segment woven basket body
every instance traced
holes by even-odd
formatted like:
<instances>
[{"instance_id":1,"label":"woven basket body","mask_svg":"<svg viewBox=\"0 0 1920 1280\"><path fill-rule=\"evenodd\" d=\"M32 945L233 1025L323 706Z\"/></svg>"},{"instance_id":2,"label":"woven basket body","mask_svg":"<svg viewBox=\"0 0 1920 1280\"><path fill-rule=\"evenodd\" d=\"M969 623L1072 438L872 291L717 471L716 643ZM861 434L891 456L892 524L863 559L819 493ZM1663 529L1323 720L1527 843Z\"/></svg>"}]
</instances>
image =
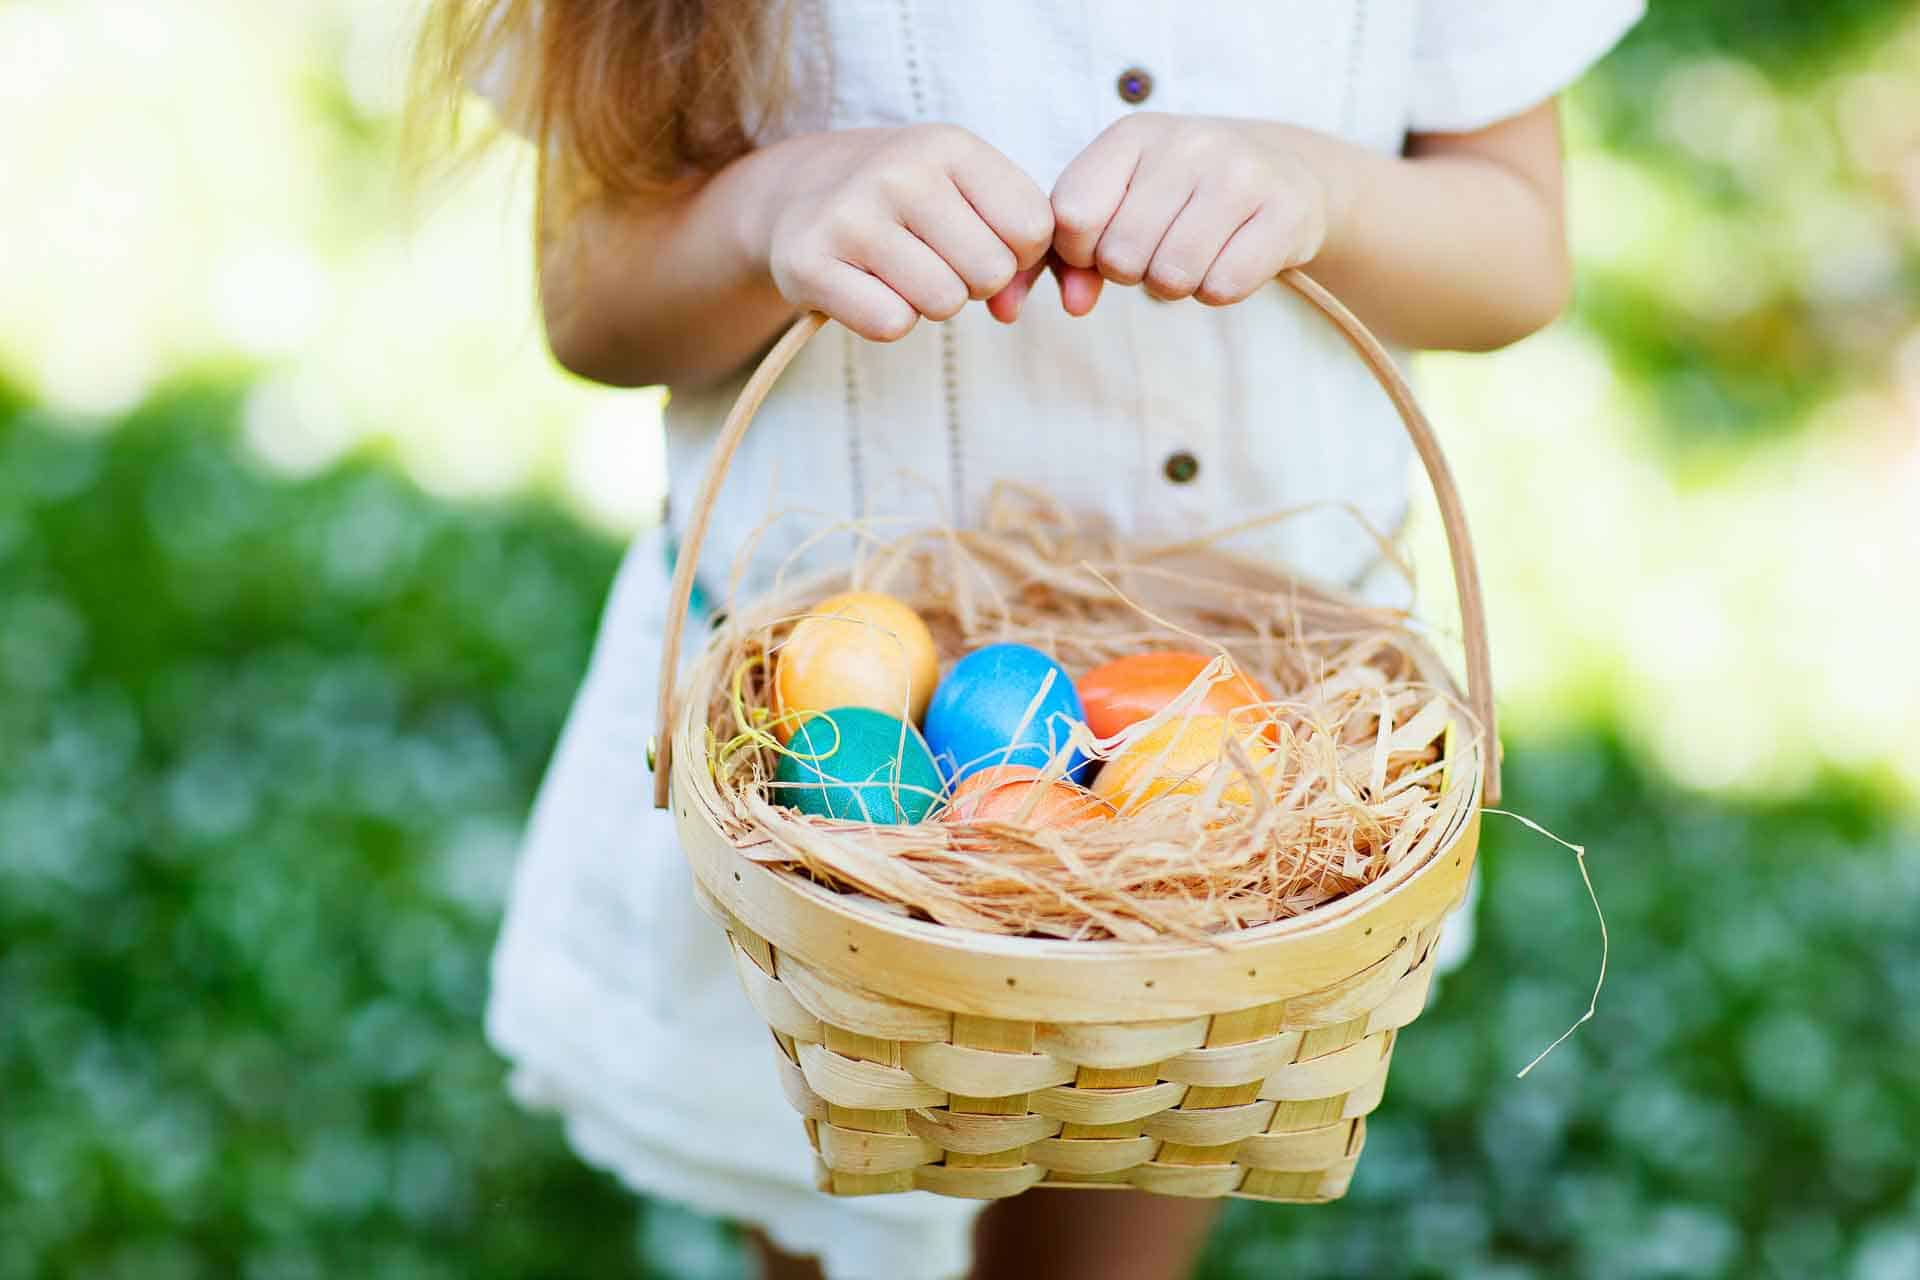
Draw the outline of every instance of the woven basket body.
<instances>
[{"instance_id":1,"label":"woven basket body","mask_svg":"<svg viewBox=\"0 0 1920 1280\"><path fill-rule=\"evenodd\" d=\"M774 1033L783 1083L818 1155L821 1189L849 1195L918 1190L992 1199L1039 1186L1133 1187L1165 1194L1317 1202L1343 1195L1364 1141L1366 1116L1380 1100L1396 1033L1423 1010L1444 915L1463 896L1478 835L1477 807L1397 884L1378 884L1301 917L1242 933L1218 946L1054 941L976 935L902 918L748 859L719 833L697 773L675 784L674 816L704 904L727 931L746 994ZM695 751L699 726L689 716L681 749Z\"/></svg>"},{"instance_id":2,"label":"woven basket body","mask_svg":"<svg viewBox=\"0 0 1920 1280\"><path fill-rule=\"evenodd\" d=\"M818 1155L820 1188L843 1196L919 1190L975 1198L1004 1198L1035 1186L1130 1187L1174 1195L1320 1203L1344 1195L1365 1139L1366 1117L1381 1099L1395 1037L1425 1006L1444 917L1464 896L1477 844L1481 804L1498 799L1482 607L1459 501L1425 422L1383 350L1310 280L1288 281L1336 321L1396 401L1439 493L1464 615L1475 732L1448 736L1450 777L1473 793L1432 848L1358 891L1297 917L1203 942L1055 941L981 934L914 920L755 860L725 834L716 784L704 762L708 691L725 676L710 649L677 697L665 678L655 798L670 806L704 906L727 931L744 990L773 1033L782 1081ZM751 380L724 433L680 563L662 671L673 672L699 538L733 448L778 373L819 325L817 317L796 326ZM1407 636L1434 683L1454 688L1439 659Z\"/></svg>"}]
</instances>

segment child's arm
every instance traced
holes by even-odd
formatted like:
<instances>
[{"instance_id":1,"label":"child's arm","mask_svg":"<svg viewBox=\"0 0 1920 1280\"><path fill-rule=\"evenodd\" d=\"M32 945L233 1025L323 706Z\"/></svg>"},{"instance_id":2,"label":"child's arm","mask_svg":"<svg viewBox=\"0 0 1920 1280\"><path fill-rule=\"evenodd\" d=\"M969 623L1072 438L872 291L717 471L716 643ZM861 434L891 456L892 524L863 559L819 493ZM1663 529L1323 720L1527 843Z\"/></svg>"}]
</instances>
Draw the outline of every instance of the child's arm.
<instances>
[{"instance_id":1,"label":"child's arm","mask_svg":"<svg viewBox=\"0 0 1920 1280\"><path fill-rule=\"evenodd\" d=\"M541 296L548 341L561 364L584 377L616 385L701 385L726 376L766 344L800 307L817 307L864 336L888 341L904 335L921 316L945 320L972 298L988 298L1044 255L1053 234L1052 211L1045 193L1011 161L966 131L945 125L838 132L790 139L747 155L681 196L652 202L592 202L561 219L543 198L539 256Z\"/></svg>"},{"instance_id":2,"label":"child's arm","mask_svg":"<svg viewBox=\"0 0 1920 1280\"><path fill-rule=\"evenodd\" d=\"M1550 322L1565 305L1571 282L1565 239L1560 141L1555 105L1551 102L1473 134L1414 136L1404 157L1391 157L1311 131L1269 122L1143 114L1127 117L1104 132L1062 174L1054 190L1055 252L1066 262L1122 284L1143 283L1154 295L1222 305L1246 298L1286 266L1304 264L1384 337L1411 347L1485 350L1514 341ZM1007 295L994 299L996 315L1016 310L1033 277L1023 272ZM1076 284L1084 300L1074 311L1092 306L1090 285Z\"/></svg>"}]
</instances>

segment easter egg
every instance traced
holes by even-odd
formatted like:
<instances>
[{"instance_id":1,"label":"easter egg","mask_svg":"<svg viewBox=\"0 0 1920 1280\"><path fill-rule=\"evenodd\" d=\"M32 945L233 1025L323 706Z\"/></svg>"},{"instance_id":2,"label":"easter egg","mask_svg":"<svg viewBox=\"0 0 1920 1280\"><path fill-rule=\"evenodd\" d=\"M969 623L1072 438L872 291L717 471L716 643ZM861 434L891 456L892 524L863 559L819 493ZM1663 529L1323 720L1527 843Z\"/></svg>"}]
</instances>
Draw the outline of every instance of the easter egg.
<instances>
[{"instance_id":1,"label":"easter egg","mask_svg":"<svg viewBox=\"0 0 1920 1280\"><path fill-rule=\"evenodd\" d=\"M1130 745L1104 765L1093 787L1094 793L1112 803L1123 814L1134 814L1165 795L1200 795L1205 791L1215 769L1225 767L1234 775L1222 790L1222 799L1228 803L1251 804L1252 797L1243 774L1223 756L1228 738L1237 738L1257 773L1270 782L1276 781L1280 760L1276 752L1251 728L1237 725L1226 717L1214 715L1172 719Z\"/></svg>"},{"instance_id":2,"label":"easter egg","mask_svg":"<svg viewBox=\"0 0 1920 1280\"><path fill-rule=\"evenodd\" d=\"M1113 816L1113 806L1085 789L1063 781L1044 782L1040 770L1021 765L996 765L976 772L957 783L943 820L953 822L988 822L1019 823L1035 827L1066 826Z\"/></svg>"},{"instance_id":3,"label":"easter egg","mask_svg":"<svg viewBox=\"0 0 1920 1280\"><path fill-rule=\"evenodd\" d=\"M1074 726L1083 721L1081 706L1071 678L1056 661L1036 648L1005 642L984 647L959 659L939 684L926 710L925 729L928 743L948 778L957 779L995 765L1016 763L1039 768L1064 747ZM1092 761L1079 756L1067 775L1080 782L1091 769Z\"/></svg>"},{"instance_id":4,"label":"easter egg","mask_svg":"<svg viewBox=\"0 0 1920 1280\"><path fill-rule=\"evenodd\" d=\"M886 713L863 707L846 707L810 714L796 728L779 759L771 791L773 799L810 815L881 824L916 823L926 816L942 791L943 781L924 740L913 727Z\"/></svg>"},{"instance_id":5,"label":"easter egg","mask_svg":"<svg viewBox=\"0 0 1920 1280\"><path fill-rule=\"evenodd\" d=\"M806 713L844 707L864 707L919 722L938 679L938 659L933 639L925 622L912 608L891 596L873 592L848 592L823 600L798 622L777 653L774 688L775 732L785 742Z\"/></svg>"},{"instance_id":6,"label":"easter egg","mask_svg":"<svg viewBox=\"0 0 1920 1280\"><path fill-rule=\"evenodd\" d=\"M1192 652L1157 652L1128 655L1109 661L1087 673L1076 685L1088 725L1095 735L1105 739L1160 711L1190 686L1212 659L1208 655ZM1228 716L1237 709L1269 702L1267 692L1250 677L1236 669L1228 678L1210 685L1190 709L1191 714ZM1235 717L1236 722L1250 727L1260 718L1257 712Z\"/></svg>"}]
</instances>

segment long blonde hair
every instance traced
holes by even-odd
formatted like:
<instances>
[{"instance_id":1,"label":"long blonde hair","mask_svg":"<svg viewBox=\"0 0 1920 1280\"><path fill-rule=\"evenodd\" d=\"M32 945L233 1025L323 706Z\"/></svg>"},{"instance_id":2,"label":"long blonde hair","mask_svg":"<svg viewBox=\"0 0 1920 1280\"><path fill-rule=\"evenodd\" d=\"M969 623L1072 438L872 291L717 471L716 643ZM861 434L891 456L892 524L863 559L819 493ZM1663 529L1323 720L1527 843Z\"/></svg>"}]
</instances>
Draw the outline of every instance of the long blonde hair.
<instances>
[{"instance_id":1,"label":"long blonde hair","mask_svg":"<svg viewBox=\"0 0 1920 1280\"><path fill-rule=\"evenodd\" d=\"M755 129L785 100L787 6L779 0L432 0L419 42L409 120L413 143L434 148L451 138L461 97L477 80L505 66L513 69L508 115L537 143L545 189L618 197L655 194L711 173L752 148Z\"/></svg>"}]
</instances>

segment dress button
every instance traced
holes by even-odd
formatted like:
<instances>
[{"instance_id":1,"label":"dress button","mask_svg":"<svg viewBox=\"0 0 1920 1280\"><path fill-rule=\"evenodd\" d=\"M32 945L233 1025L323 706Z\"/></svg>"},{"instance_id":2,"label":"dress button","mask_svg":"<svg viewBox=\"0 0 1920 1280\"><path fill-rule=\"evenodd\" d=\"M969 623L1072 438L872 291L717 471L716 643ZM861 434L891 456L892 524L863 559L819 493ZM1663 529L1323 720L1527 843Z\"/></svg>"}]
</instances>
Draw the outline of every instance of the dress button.
<instances>
[{"instance_id":1,"label":"dress button","mask_svg":"<svg viewBox=\"0 0 1920 1280\"><path fill-rule=\"evenodd\" d=\"M1137 105L1147 100L1153 89L1153 79L1150 73L1140 68L1129 68L1121 73L1117 81L1117 90L1122 100L1131 105Z\"/></svg>"},{"instance_id":2,"label":"dress button","mask_svg":"<svg viewBox=\"0 0 1920 1280\"><path fill-rule=\"evenodd\" d=\"M1199 463L1193 452L1181 450L1169 455L1164 464L1163 471L1169 481L1176 484L1185 484L1190 482L1198 475Z\"/></svg>"}]
</instances>

